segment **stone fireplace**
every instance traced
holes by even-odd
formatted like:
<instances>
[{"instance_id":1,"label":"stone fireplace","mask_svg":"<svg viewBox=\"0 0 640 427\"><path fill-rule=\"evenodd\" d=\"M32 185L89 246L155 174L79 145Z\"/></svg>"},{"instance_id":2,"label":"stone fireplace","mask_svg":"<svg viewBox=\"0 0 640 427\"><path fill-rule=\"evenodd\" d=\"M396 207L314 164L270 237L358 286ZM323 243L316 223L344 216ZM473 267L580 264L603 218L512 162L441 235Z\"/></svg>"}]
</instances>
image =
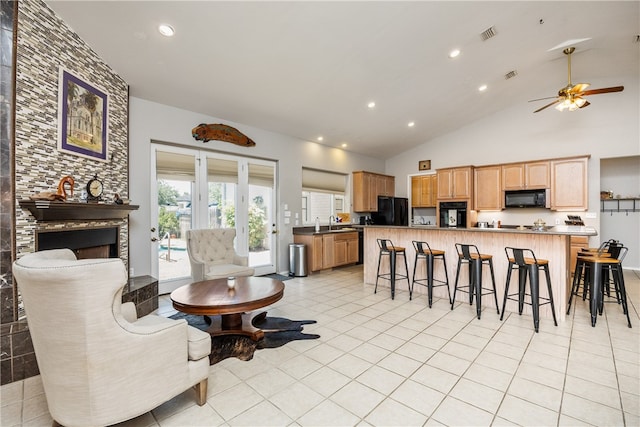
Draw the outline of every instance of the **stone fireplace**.
<instances>
[{"instance_id":1,"label":"stone fireplace","mask_svg":"<svg viewBox=\"0 0 640 427\"><path fill-rule=\"evenodd\" d=\"M102 237L91 236L97 241L82 250L92 257L98 253L121 258L128 270L129 252L129 211L121 214L123 207L112 204L114 193L126 200L129 193L128 84L41 0L20 1L0 0L0 26L3 56L0 65L2 75L8 77L0 89L0 167L2 190L0 217L0 355L0 381L4 384L37 375L38 369L27 323L21 309L19 283L14 283L11 271L11 262L26 253L58 245L58 238L67 233L73 237L77 231L107 230L113 242L101 243ZM108 157L102 161L58 151L59 76L61 68L104 90L108 95ZM61 178L69 175L75 179L75 193L79 196L89 179L97 175L104 184L104 204L87 204L77 198L58 205L29 206L29 197L36 193L54 191ZM157 309L157 280L144 276L130 279L123 291L123 300L136 302L139 315ZM73 218L49 217L65 209Z\"/></svg>"}]
</instances>

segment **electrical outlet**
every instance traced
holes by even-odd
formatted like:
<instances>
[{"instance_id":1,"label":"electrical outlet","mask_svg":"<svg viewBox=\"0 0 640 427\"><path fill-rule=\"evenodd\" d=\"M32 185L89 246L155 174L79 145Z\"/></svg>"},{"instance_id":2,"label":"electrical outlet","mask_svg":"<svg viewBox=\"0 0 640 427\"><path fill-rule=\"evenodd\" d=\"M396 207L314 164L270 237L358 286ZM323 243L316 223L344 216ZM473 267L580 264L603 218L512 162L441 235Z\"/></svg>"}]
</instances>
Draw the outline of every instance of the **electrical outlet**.
<instances>
[{"instance_id":1,"label":"electrical outlet","mask_svg":"<svg viewBox=\"0 0 640 427\"><path fill-rule=\"evenodd\" d=\"M555 225L559 225L561 224L561 220L558 218L556 218L555 221Z\"/></svg>"}]
</instances>

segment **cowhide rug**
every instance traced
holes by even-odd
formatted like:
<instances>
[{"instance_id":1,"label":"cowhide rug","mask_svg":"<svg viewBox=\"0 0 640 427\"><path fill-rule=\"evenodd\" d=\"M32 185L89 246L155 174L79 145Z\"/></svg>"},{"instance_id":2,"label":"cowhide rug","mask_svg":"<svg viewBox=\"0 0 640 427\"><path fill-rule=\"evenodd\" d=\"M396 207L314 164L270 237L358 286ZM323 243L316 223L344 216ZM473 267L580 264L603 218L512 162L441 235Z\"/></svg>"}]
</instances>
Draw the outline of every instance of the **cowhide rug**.
<instances>
[{"instance_id":1,"label":"cowhide rug","mask_svg":"<svg viewBox=\"0 0 640 427\"><path fill-rule=\"evenodd\" d=\"M255 350L281 347L291 341L298 340L318 339L320 335L303 333L303 326L307 324L315 324L316 320L308 320L296 321L280 317L258 316L254 320L254 326L265 331L263 340L255 341L248 337L239 335L212 336L212 351L210 355L210 364L214 364L229 357L235 357L245 361L252 360ZM191 315L179 312L169 317L173 319L185 319L189 325L205 331L209 328L210 324L205 321L204 316Z\"/></svg>"}]
</instances>

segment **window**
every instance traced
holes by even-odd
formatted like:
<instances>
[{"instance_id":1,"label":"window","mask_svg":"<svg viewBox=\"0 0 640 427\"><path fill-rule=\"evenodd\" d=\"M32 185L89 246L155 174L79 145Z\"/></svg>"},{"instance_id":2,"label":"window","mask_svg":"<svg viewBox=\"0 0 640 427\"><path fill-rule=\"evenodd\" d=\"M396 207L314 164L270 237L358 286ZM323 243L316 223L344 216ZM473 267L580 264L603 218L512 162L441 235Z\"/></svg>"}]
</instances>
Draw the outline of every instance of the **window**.
<instances>
[{"instance_id":1,"label":"window","mask_svg":"<svg viewBox=\"0 0 640 427\"><path fill-rule=\"evenodd\" d=\"M331 215L335 216L339 213L345 213L345 192L347 175L313 169L303 168L302 173L302 220L303 224L308 225L314 224L316 218L320 218L321 223L327 223Z\"/></svg>"}]
</instances>

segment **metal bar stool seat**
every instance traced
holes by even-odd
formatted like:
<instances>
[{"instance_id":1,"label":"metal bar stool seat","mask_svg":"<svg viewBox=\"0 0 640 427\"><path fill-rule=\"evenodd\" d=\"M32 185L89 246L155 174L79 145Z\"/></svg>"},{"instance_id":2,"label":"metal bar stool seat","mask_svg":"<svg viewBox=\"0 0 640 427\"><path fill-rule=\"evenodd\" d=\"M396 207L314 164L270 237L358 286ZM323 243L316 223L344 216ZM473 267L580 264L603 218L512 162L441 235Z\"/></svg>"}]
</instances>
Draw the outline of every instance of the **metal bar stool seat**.
<instances>
[{"instance_id":1,"label":"metal bar stool seat","mask_svg":"<svg viewBox=\"0 0 640 427\"><path fill-rule=\"evenodd\" d=\"M550 304L555 327L558 325L555 312L555 308L548 263L549 264L548 260L537 258L532 250L523 248L505 247L505 252L509 263L505 287L502 314L499 320L503 319L506 306L507 300L511 300L518 301L519 314L522 314L524 304L531 305L532 309L534 327L536 334L539 330L539 308L541 305ZM541 297L539 291L539 275L540 270L544 271L546 277L548 297ZM509 294L509 289L512 273L514 269L518 269L519 281L518 292ZM530 295L526 293L526 288L527 276L529 280ZM530 296L530 303L525 302L525 296ZM544 302L540 303L541 298Z\"/></svg>"},{"instance_id":2,"label":"metal bar stool seat","mask_svg":"<svg viewBox=\"0 0 640 427\"><path fill-rule=\"evenodd\" d=\"M454 308L456 292L459 291L469 293L469 305L473 304L474 295L476 300L477 319L481 319L482 301L482 296L489 294L493 294L497 313L500 314L495 283L495 278L492 260L492 255L485 254L481 254L475 245L455 243L456 249L458 256L458 262L453 296L451 305L451 309ZM466 263L469 267L469 281L468 290L458 287L461 265ZM483 265L488 265L490 269L492 284L492 288L483 287L482 282L482 269Z\"/></svg>"},{"instance_id":3,"label":"metal bar stool seat","mask_svg":"<svg viewBox=\"0 0 640 427\"><path fill-rule=\"evenodd\" d=\"M380 278L390 281L391 293L392 300L395 296L395 284L396 280L407 280L409 290L411 291L411 287L408 275L408 267L406 259L405 248L403 247L393 245L392 241L388 239L376 239L379 247L379 255L375 288L373 293L377 292L378 281ZM383 256L389 256L389 272L380 274L381 262ZM396 268L397 262L397 256L400 256L404 259L405 271L404 275L398 273Z\"/></svg>"},{"instance_id":4,"label":"metal bar stool seat","mask_svg":"<svg viewBox=\"0 0 640 427\"><path fill-rule=\"evenodd\" d=\"M412 295L415 284L426 286L428 291L428 304L431 309L433 296L433 287L446 286L447 288L450 304L452 302L445 256L445 251L435 249L431 249L427 242L413 240L412 243L416 252L414 264L412 280L410 288L410 300L412 299ZM434 279L434 262L437 258L441 260L444 268L445 280ZM416 279L416 273L419 260L425 260L426 266L426 277L422 278Z\"/></svg>"}]
</instances>

